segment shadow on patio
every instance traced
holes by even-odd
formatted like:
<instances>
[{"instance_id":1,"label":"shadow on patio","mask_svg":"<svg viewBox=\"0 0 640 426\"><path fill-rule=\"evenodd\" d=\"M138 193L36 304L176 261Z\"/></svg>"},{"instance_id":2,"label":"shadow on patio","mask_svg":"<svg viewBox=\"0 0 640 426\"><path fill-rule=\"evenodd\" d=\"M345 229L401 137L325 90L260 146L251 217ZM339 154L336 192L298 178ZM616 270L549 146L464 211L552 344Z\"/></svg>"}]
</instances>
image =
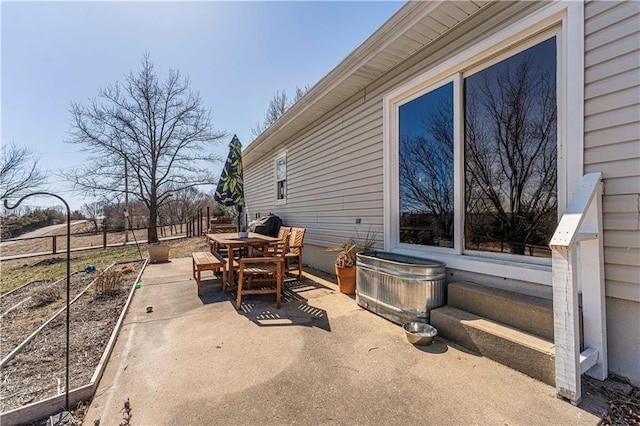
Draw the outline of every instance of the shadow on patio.
<instances>
[{"instance_id":1,"label":"shadow on patio","mask_svg":"<svg viewBox=\"0 0 640 426\"><path fill-rule=\"evenodd\" d=\"M300 281L293 279L285 279L285 288L282 299L282 309L276 309L273 295L244 295L241 309L237 312L257 325L262 327L283 326L297 326L316 327L326 331L332 331L326 310L309 305L309 301L315 298L324 296L335 291L325 285L306 276ZM204 304L228 302L235 306L236 292L229 292L223 293L218 289L204 289L200 298ZM207 279L202 279L203 283L207 283Z\"/></svg>"}]
</instances>

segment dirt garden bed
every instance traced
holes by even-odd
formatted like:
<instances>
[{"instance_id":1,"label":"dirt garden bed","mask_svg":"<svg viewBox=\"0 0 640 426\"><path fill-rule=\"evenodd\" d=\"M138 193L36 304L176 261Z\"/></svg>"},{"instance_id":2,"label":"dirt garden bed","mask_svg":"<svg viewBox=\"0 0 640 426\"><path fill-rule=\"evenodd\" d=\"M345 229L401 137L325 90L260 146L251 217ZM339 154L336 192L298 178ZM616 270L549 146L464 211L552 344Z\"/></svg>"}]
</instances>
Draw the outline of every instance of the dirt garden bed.
<instances>
[{"instance_id":1,"label":"dirt garden bed","mask_svg":"<svg viewBox=\"0 0 640 426\"><path fill-rule=\"evenodd\" d=\"M98 279L99 273L74 273L71 280L71 297L79 296L70 309L70 332L69 381L71 390L90 383L137 277L145 262L137 261L123 264L116 264ZM57 317L45 326L26 346L4 365L0 371L2 379L2 393L0 397L0 411L4 412L63 393L65 388L66 350L66 312L62 311ZM30 284L2 297L2 358L6 357L14 348L41 326L54 314L66 306L66 278L53 283L39 282ZM84 289L94 280L94 284L81 294Z\"/></svg>"},{"instance_id":2,"label":"dirt garden bed","mask_svg":"<svg viewBox=\"0 0 640 426\"><path fill-rule=\"evenodd\" d=\"M66 306L66 277L55 281L36 281L17 289L10 293L0 297L0 318L2 322L2 327L5 332L0 337L0 359L4 359L10 352L57 312ZM99 272L91 273L76 272L70 276L70 292L71 298L75 297L93 281L97 278Z\"/></svg>"}]
</instances>

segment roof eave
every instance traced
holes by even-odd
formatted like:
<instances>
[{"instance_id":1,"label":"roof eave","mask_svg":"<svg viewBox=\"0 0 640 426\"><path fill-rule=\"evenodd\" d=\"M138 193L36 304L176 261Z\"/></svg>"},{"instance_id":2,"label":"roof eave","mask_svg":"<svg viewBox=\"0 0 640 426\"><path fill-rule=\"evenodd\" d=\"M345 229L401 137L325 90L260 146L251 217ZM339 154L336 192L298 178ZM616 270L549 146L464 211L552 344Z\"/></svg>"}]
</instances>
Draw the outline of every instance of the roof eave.
<instances>
[{"instance_id":1,"label":"roof eave","mask_svg":"<svg viewBox=\"0 0 640 426\"><path fill-rule=\"evenodd\" d=\"M329 93L340 86L346 79L353 75L364 67L380 54L385 52L394 41L405 34L417 24L447 2L446 0L433 0L431 1L409 1L359 46L307 92L301 99L292 106L273 124L263 132L243 150L243 161L246 167L294 135L298 131L283 132L306 115L312 115L314 107ZM377 79L380 75L369 77L365 83L364 87ZM337 105L359 91L357 90L335 103ZM488 2L475 0L475 4ZM425 43L419 50L430 43ZM395 66L388 66L389 71Z\"/></svg>"}]
</instances>

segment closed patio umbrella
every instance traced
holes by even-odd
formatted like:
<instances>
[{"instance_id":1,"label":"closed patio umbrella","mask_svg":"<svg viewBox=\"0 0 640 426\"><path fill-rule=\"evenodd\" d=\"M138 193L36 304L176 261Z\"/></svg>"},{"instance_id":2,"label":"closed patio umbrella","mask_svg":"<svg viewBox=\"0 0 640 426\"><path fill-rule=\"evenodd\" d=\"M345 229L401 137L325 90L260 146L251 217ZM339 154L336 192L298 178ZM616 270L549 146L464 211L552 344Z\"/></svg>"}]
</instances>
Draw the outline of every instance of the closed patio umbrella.
<instances>
[{"instance_id":1,"label":"closed patio umbrella","mask_svg":"<svg viewBox=\"0 0 640 426\"><path fill-rule=\"evenodd\" d=\"M235 134L229 144L229 153L222 171L220 179L216 190L214 196L215 201L226 207L236 207L238 216L238 231L241 232L241 221L244 204L243 173L241 150L242 146L237 136Z\"/></svg>"}]
</instances>

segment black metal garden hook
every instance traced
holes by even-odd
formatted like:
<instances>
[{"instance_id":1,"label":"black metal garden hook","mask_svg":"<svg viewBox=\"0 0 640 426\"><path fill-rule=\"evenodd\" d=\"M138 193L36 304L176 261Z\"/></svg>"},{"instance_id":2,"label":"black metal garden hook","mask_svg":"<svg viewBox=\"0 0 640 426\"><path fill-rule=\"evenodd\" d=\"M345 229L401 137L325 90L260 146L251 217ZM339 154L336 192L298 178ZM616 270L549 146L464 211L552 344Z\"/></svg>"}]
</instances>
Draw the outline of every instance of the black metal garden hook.
<instances>
[{"instance_id":1,"label":"black metal garden hook","mask_svg":"<svg viewBox=\"0 0 640 426\"><path fill-rule=\"evenodd\" d=\"M15 209L27 198L34 196L51 196L57 198L65 205L67 212L67 228L66 241L67 245L66 274L66 299L66 355L65 386L65 408L68 412L70 408L69 403L69 355L70 351L69 347L70 325L70 255L71 213L68 203L61 197L56 194L45 192L35 192L26 195L19 199L15 205L9 206L7 198L4 201L4 207L9 210Z\"/></svg>"}]
</instances>

